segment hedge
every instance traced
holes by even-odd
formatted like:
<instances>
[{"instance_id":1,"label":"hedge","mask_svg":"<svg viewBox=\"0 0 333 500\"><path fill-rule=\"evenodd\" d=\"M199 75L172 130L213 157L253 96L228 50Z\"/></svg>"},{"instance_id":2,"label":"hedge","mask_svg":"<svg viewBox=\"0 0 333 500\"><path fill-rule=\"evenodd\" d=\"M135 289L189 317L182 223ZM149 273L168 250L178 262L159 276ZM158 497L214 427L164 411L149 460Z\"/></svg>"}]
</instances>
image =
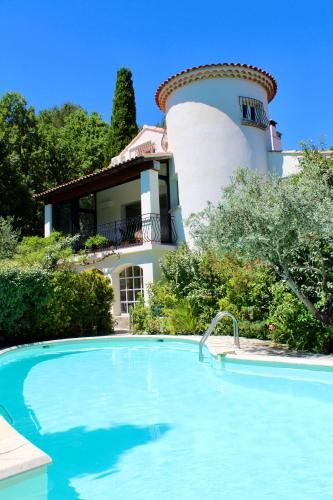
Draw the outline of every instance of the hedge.
<instances>
[{"instance_id":1,"label":"hedge","mask_svg":"<svg viewBox=\"0 0 333 500\"><path fill-rule=\"evenodd\" d=\"M96 270L79 273L68 269L50 270L40 267L27 268L15 267L1 267L0 272L0 347L36 341L86 335L96 335L112 331L113 324L110 310L113 297L113 290L109 280Z\"/></svg>"}]
</instances>

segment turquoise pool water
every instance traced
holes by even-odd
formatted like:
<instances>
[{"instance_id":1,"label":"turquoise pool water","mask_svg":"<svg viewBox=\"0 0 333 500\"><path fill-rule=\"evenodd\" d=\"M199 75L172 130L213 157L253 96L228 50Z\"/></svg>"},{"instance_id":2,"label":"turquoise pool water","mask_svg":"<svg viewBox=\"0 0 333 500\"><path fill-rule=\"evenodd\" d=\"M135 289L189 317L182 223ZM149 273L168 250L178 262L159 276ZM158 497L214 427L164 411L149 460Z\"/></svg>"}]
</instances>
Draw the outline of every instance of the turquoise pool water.
<instances>
[{"instance_id":1,"label":"turquoise pool water","mask_svg":"<svg viewBox=\"0 0 333 500\"><path fill-rule=\"evenodd\" d=\"M49 500L165 500L312 499L333 499L333 372L232 361L218 362L205 351L205 363L198 361L198 344L173 340L161 342L154 338L147 340L94 340L19 349L0 358L0 402L12 417L15 428L54 459L49 469Z\"/></svg>"}]
</instances>

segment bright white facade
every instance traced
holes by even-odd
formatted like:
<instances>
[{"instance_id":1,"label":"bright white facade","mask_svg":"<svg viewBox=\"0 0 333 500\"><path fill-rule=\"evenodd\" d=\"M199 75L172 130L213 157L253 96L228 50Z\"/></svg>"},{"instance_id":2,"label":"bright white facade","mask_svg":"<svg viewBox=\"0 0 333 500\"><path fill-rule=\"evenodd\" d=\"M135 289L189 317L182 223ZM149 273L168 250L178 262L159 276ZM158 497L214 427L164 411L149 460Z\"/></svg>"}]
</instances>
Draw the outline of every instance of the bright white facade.
<instances>
[{"instance_id":1,"label":"bright white facade","mask_svg":"<svg viewBox=\"0 0 333 500\"><path fill-rule=\"evenodd\" d=\"M71 233L100 234L107 238L108 246L90 254L91 262L88 266L98 268L111 279L115 294L113 310L121 325L130 308L140 295L147 299L148 284L160 277L159 261L166 252L175 248L182 241L190 242L185 223L190 214L204 209L208 201L217 202L221 196L221 190L228 185L230 178L240 166L264 172L273 172L282 177L297 172L301 151L282 151L281 135L276 129L276 122L270 119L269 104L276 94L277 85L273 77L257 67L237 64L219 64L191 68L168 78L158 89L155 97L157 105L166 115L166 129L146 125L119 155L111 160L111 165L107 168L38 195L45 202L45 236L49 235L53 228Z\"/></svg>"}]
</instances>

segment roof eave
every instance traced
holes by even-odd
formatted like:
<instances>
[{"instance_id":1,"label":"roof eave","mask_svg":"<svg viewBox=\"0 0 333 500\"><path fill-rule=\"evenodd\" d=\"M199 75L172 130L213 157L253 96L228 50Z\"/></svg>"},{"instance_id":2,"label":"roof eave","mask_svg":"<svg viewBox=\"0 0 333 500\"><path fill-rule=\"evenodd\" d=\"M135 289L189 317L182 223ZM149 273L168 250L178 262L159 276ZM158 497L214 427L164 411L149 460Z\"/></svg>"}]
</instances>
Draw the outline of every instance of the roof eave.
<instances>
[{"instance_id":1,"label":"roof eave","mask_svg":"<svg viewBox=\"0 0 333 500\"><path fill-rule=\"evenodd\" d=\"M148 164L154 161L159 161L166 160L172 157L172 153L165 153L161 154L156 153L152 154L147 154L134 158L113 166L109 166L103 169L60 185L43 192L33 195L33 198L37 201L46 201L55 197L56 196L69 191L74 191L79 188L85 186L95 183L100 179L111 176L136 166Z\"/></svg>"}]
</instances>

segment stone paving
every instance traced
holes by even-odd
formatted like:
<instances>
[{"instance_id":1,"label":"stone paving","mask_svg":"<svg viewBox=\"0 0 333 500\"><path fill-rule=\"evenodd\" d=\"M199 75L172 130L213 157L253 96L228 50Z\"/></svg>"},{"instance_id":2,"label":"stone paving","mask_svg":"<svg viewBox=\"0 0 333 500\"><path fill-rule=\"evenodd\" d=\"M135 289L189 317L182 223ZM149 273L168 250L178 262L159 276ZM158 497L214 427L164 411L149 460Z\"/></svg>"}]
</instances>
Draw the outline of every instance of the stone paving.
<instances>
[{"instance_id":1,"label":"stone paving","mask_svg":"<svg viewBox=\"0 0 333 500\"><path fill-rule=\"evenodd\" d=\"M314 354L307 352L296 351L290 350L282 345L276 345L269 341L265 341L256 339L240 338L240 349L235 347L233 341L233 337L229 336L210 336L206 343L213 354L226 354L230 357L234 357L242 359L264 360L271 361L286 362L298 364L312 364L333 367L333 355Z\"/></svg>"}]
</instances>

